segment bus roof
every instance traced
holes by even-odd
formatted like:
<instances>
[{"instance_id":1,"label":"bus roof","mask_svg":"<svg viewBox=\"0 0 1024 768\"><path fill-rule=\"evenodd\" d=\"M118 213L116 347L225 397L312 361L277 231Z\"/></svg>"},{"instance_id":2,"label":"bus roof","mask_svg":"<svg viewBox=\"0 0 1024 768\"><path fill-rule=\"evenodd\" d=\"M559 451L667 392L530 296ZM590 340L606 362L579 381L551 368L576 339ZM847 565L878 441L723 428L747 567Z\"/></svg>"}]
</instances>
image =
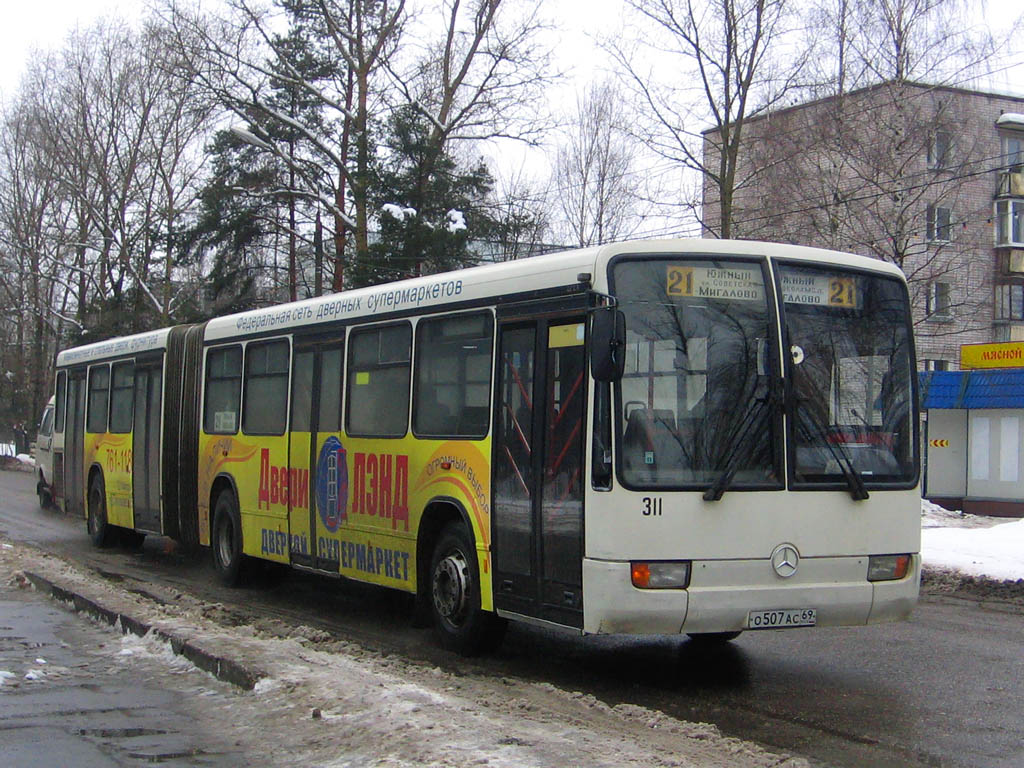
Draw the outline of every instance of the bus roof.
<instances>
[{"instance_id":1,"label":"bus roof","mask_svg":"<svg viewBox=\"0 0 1024 768\"><path fill-rule=\"evenodd\" d=\"M166 349L170 328L111 339L61 351L57 357L57 368L79 364L94 362L105 359Z\"/></svg>"},{"instance_id":2,"label":"bus roof","mask_svg":"<svg viewBox=\"0 0 1024 768\"><path fill-rule=\"evenodd\" d=\"M607 291L607 263L621 255L741 256L825 263L903 277L897 266L872 258L811 247L743 240L669 239L629 241L567 251L420 277L247 311L210 320L205 329L205 340L216 341L256 333L291 330L330 321L347 320L367 321L402 310L443 311L446 306L466 302L480 303L512 294L525 294L575 285L581 272L590 274L593 289ZM58 368L165 349L171 328L116 338L62 351L57 358Z\"/></svg>"},{"instance_id":3,"label":"bus roof","mask_svg":"<svg viewBox=\"0 0 1024 768\"><path fill-rule=\"evenodd\" d=\"M632 241L567 251L415 278L248 311L210 320L206 328L205 340L215 341L258 332L287 331L328 321L354 319L365 321L400 310L442 311L446 305L495 299L511 294L527 293L577 284L580 272L590 273L593 288L607 291L607 264L613 257L625 254L735 255L802 260L876 271L902 277L902 273L893 265L871 258L810 247L751 241L696 239L669 239Z\"/></svg>"}]
</instances>

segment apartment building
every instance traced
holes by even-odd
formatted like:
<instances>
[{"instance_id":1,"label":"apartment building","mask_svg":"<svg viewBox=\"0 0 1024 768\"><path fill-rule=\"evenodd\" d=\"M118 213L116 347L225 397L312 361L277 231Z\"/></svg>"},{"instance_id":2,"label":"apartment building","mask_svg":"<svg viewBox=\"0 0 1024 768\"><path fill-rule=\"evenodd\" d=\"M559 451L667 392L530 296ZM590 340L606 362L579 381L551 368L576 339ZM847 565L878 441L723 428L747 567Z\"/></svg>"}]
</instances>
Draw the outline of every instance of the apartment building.
<instances>
[{"instance_id":1,"label":"apartment building","mask_svg":"<svg viewBox=\"0 0 1024 768\"><path fill-rule=\"evenodd\" d=\"M936 370L957 370L960 344L1024 339L1024 98L959 88L904 82L890 82L764 114L743 124L732 207L732 236L788 242L854 252L890 261L904 269L910 285L921 368ZM703 205L707 234L720 232L719 188L705 179ZM718 132L704 132L705 161L713 168L720 153Z\"/></svg>"}]
</instances>

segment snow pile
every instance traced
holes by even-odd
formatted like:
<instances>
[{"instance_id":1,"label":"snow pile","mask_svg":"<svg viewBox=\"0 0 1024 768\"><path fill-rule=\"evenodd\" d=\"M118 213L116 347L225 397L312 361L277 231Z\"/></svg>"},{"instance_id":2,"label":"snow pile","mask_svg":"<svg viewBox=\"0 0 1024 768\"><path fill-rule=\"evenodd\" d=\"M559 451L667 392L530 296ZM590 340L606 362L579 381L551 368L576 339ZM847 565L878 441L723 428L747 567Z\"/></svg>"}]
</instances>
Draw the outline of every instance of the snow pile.
<instances>
[{"instance_id":1,"label":"snow pile","mask_svg":"<svg viewBox=\"0 0 1024 768\"><path fill-rule=\"evenodd\" d=\"M409 207L405 207L392 203L387 203L382 206L381 211L390 216L398 221L403 221L409 218L415 217L417 213L416 209Z\"/></svg>"},{"instance_id":2,"label":"snow pile","mask_svg":"<svg viewBox=\"0 0 1024 768\"><path fill-rule=\"evenodd\" d=\"M1024 519L987 528L966 529L962 528L931 528L922 531L922 556L925 565L929 566L956 570L969 575L1012 581L1024 578Z\"/></svg>"},{"instance_id":3,"label":"snow pile","mask_svg":"<svg viewBox=\"0 0 1024 768\"><path fill-rule=\"evenodd\" d=\"M464 215L460 210L452 209L446 213L446 226L448 231L452 233L467 229L465 221Z\"/></svg>"},{"instance_id":4,"label":"snow pile","mask_svg":"<svg viewBox=\"0 0 1024 768\"><path fill-rule=\"evenodd\" d=\"M927 567L958 571L967 575L1009 581L1024 579L1024 520L1008 521L1004 518L977 516L947 510L926 500L922 500L922 541L921 548L923 564Z\"/></svg>"},{"instance_id":5,"label":"snow pile","mask_svg":"<svg viewBox=\"0 0 1024 768\"><path fill-rule=\"evenodd\" d=\"M921 506L922 512L921 524L922 529L935 528L990 528L996 525L1008 522L1008 518L968 514L958 511L952 511L944 508L923 498Z\"/></svg>"}]
</instances>

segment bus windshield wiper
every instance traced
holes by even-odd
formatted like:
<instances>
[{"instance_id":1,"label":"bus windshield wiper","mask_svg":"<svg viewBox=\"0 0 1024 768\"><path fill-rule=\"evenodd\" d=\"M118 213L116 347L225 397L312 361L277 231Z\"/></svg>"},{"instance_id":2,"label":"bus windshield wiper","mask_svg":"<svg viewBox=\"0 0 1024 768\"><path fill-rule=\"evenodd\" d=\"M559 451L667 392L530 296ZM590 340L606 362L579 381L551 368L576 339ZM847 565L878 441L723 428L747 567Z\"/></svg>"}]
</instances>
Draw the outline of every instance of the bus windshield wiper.
<instances>
[{"instance_id":1,"label":"bus windshield wiper","mask_svg":"<svg viewBox=\"0 0 1024 768\"><path fill-rule=\"evenodd\" d=\"M866 500L869 496L860 474L856 471L849 453L841 443L833 443L829 441L826 426L811 409L797 407L798 412L805 417L803 423L806 431L807 422L813 427L821 441L825 444L840 468L846 481L851 497L854 501Z\"/></svg>"},{"instance_id":2,"label":"bus windshield wiper","mask_svg":"<svg viewBox=\"0 0 1024 768\"><path fill-rule=\"evenodd\" d=\"M704 493L702 497L705 501L718 501L731 484L740 466L748 461L759 444L759 438L766 421L770 419L779 404L779 384L769 382L769 390L765 397L755 399L753 406L748 409L743 419L733 433L738 436L726 458L721 475L715 481Z\"/></svg>"}]
</instances>

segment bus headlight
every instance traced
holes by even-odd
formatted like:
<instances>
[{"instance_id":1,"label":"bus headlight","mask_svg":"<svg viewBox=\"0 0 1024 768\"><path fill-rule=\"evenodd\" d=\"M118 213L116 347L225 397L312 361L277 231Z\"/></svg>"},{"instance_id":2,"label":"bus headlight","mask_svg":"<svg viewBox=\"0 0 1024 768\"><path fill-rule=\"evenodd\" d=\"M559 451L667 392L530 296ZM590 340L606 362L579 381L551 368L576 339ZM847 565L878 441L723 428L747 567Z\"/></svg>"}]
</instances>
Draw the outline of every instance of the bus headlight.
<instances>
[{"instance_id":1,"label":"bus headlight","mask_svg":"<svg viewBox=\"0 0 1024 768\"><path fill-rule=\"evenodd\" d=\"M631 565L631 575L632 583L635 587L643 589L661 589L672 588L679 589L686 588L689 583L691 567L690 561L657 561L653 562L633 561Z\"/></svg>"},{"instance_id":2,"label":"bus headlight","mask_svg":"<svg viewBox=\"0 0 1024 768\"><path fill-rule=\"evenodd\" d=\"M895 555L873 556L869 557L867 580L871 582L902 579L907 575L911 560L911 555Z\"/></svg>"}]
</instances>

